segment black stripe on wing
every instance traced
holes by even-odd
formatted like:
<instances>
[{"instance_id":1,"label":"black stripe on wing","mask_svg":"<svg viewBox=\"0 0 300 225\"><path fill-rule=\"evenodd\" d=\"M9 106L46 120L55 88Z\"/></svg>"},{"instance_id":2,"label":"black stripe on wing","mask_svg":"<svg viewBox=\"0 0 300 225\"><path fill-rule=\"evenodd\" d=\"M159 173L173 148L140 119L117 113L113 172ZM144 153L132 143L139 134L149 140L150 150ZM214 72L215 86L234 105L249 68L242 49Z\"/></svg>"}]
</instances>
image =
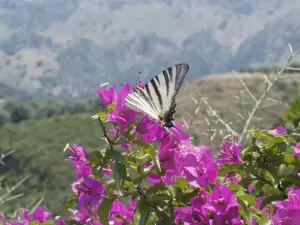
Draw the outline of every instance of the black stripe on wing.
<instances>
[{"instance_id":1,"label":"black stripe on wing","mask_svg":"<svg viewBox=\"0 0 300 225\"><path fill-rule=\"evenodd\" d=\"M184 63L179 64L175 65L176 72L175 77L175 89L172 98L174 99L176 96L180 88L187 73L189 69L189 65ZM171 77L175 74L171 73Z\"/></svg>"}]
</instances>

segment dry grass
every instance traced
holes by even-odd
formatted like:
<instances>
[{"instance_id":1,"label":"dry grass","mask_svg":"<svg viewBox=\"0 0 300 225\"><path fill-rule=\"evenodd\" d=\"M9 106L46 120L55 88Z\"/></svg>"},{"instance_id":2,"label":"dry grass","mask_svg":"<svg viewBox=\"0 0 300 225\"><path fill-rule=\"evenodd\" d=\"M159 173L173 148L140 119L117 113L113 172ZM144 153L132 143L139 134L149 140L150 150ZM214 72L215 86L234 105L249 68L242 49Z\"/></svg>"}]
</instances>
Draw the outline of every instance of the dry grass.
<instances>
[{"instance_id":1,"label":"dry grass","mask_svg":"<svg viewBox=\"0 0 300 225\"><path fill-rule=\"evenodd\" d=\"M216 122L216 118L208 115L208 106L201 100L194 121L190 121L197 108L196 102L191 98L194 97L197 101L201 98L206 98L208 103L226 123L234 129L237 133L241 133L249 112L253 107L255 103L253 99L245 89L240 80L232 73L229 74L211 75L195 81L186 83L182 88L177 99L178 105L176 118L180 121L185 120L187 124L194 124L190 130L200 136L200 144L211 144L215 147L219 145L221 140L225 135L230 133L220 121ZM283 112L288 109L288 105L286 101L286 91L285 87L292 84L296 85L300 84L299 79L300 74L293 74L290 78L283 80L279 80L272 88L267 98L263 102L262 106L257 112L254 119L249 128L256 127L262 129L269 129L274 128L274 124L278 121ZM265 87L265 80L263 74L256 74L240 73L239 76L248 87L253 94L255 98L259 98L264 91ZM213 136L214 140L210 141Z\"/></svg>"}]
</instances>

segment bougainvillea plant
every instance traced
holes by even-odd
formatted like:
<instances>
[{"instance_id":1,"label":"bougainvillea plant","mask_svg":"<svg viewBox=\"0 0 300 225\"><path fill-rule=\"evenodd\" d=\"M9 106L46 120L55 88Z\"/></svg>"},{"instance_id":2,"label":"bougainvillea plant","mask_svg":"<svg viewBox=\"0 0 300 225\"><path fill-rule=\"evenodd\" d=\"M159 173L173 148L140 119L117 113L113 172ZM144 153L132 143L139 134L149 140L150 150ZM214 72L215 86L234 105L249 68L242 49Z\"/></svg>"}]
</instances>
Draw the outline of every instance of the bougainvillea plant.
<instances>
[{"instance_id":1,"label":"bougainvillea plant","mask_svg":"<svg viewBox=\"0 0 300 225\"><path fill-rule=\"evenodd\" d=\"M124 99L127 94L133 91L129 84L125 84L117 91L116 86L100 88L98 91L102 104L106 107L105 111L91 117L101 125L103 137L108 144L101 149L87 152L83 147L75 144L66 147L67 159L73 163L76 173L75 180L70 189L74 193L65 205L66 209L73 209L73 213L70 218L53 217L47 210L41 206L31 213L26 209L13 221L8 222L4 215L0 214L4 224L60 224L128 225L133 224L144 225L169 225L173 224L192 225L238 225L242 224L257 225L263 224L284 225L300 224L300 144L289 136L282 125L272 130L252 130L248 132L251 137L250 144L241 150L241 144L232 139L224 141L222 150L215 159L212 150L207 146L194 146L191 141L191 137L185 133L186 127L179 123L175 123L177 129L165 130L159 124L146 116L126 108Z\"/></svg>"}]
</instances>

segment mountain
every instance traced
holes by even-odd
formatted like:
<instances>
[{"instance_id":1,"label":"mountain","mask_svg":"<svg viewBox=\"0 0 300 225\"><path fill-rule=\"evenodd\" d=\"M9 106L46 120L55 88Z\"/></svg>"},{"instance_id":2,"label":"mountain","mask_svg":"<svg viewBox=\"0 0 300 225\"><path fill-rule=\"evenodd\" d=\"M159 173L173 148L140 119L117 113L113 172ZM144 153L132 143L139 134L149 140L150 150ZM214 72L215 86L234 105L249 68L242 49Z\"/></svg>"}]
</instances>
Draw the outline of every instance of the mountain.
<instances>
[{"instance_id":1,"label":"mountain","mask_svg":"<svg viewBox=\"0 0 300 225\"><path fill-rule=\"evenodd\" d=\"M79 0L0 0L0 82L19 91L25 91L36 97L50 97L56 96L68 98L84 98L95 94L95 90L101 83L108 82L122 83L128 81L135 83L139 76L145 81L169 65L179 62L186 62L190 64L189 79L194 79L204 75L227 72L254 65L270 65L268 51L275 62L280 62L286 56L287 44L291 43L295 50L300 47L299 11L300 7L300 0L291 0L284 3L280 0L268 0L264 1L254 0L201 0L188 0L183 2L178 0L141 0L91 0L87 1Z\"/></svg>"}]
</instances>

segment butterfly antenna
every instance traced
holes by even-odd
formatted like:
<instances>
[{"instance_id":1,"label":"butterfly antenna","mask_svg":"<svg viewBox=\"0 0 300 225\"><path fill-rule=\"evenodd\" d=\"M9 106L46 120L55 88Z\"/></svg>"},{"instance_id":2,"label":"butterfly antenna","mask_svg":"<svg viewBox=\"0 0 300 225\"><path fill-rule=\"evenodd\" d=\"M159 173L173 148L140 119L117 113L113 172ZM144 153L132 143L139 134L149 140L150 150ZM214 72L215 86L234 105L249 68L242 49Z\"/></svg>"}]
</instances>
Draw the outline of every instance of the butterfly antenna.
<instances>
[{"instance_id":1,"label":"butterfly antenna","mask_svg":"<svg viewBox=\"0 0 300 225\"><path fill-rule=\"evenodd\" d=\"M126 46L128 49L132 62L134 61L133 58L133 57L130 46L128 43ZM138 75L137 80L135 83L137 84L140 79L140 75L142 74L142 71L139 71Z\"/></svg>"}]
</instances>

